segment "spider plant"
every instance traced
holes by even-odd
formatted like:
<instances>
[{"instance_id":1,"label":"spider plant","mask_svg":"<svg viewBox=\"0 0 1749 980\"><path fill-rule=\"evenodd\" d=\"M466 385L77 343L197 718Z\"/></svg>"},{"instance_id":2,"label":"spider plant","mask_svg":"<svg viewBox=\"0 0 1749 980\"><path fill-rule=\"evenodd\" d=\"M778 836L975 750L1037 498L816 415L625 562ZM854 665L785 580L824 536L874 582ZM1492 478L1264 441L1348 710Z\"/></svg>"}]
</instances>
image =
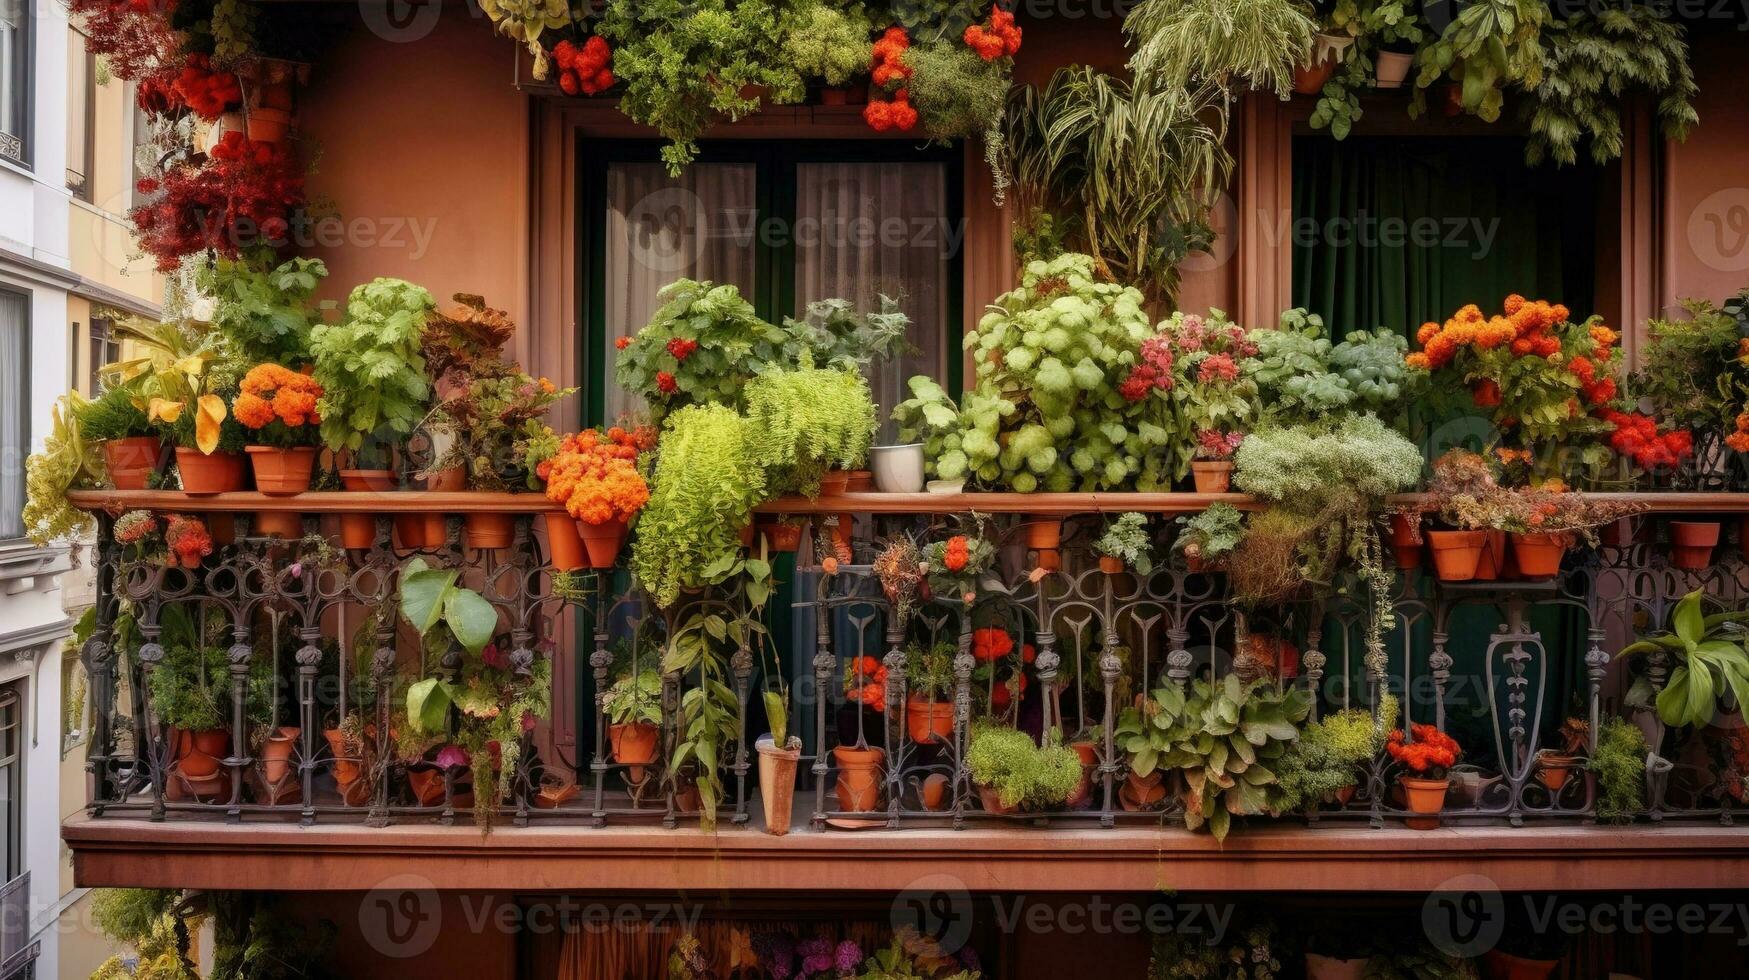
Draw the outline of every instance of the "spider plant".
<instances>
[{"instance_id":1,"label":"spider plant","mask_svg":"<svg viewBox=\"0 0 1749 980\"><path fill-rule=\"evenodd\" d=\"M1295 68L1309 60L1318 26L1307 5L1296 0L1141 0L1126 17L1123 27L1136 48L1128 65L1138 80L1152 75L1160 85L1187 87L1199 81L1211 81L1225 88L1240 79L1286 100L1290 95Z\"/></svg>"}]
</instances>

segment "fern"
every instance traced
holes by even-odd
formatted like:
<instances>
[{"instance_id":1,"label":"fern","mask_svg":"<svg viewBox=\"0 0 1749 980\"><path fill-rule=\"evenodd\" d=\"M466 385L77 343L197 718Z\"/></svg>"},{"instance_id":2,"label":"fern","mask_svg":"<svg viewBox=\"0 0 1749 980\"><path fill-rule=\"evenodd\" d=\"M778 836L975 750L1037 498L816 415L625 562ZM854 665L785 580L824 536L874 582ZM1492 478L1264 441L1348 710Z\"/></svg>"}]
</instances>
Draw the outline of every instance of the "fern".
<instances>
[{"instance_id":1,"label":"fern","mask_svg":"<svg viewBox=\"0 0 1749 980\"><path fill-rule=\"evenodd\" d=\"M1657 5L1628 4L1621 9L1611 7L1550 24L1542 35L1540 53L1544 80L1532 90L1523 110L1529 129L1525 160L1532 165L1551 159L1558 165L1575 164L1580 141L1590 138L1590 158L1600 165L1620 157L1623 146L1620 105L1624 96L1638 90L1655 101L1660 124L1667 138L1681 141L1699 120L1692 103L1698 92L1689 62L1684 28Z\"/></svg>"},{"instance_id":2,"label":"fern","mask_svg":"<svg viewBox=\"0 0 1749 980\"><path fill-rule=\"evenodd\" d=\"M752 423L725 406L711 405L683 407L670 416L662 437L649 500L640 515L630 565L635 578L661 608L673 605L682 590L709 584L703 572L739 548L739 530L748 522L753 507L765 497L765 473L757 459Z\"/></svg>"},{"instance_id":3,"label":"fern","mask_svg":"<svg viewBox=\"0 0 1749 980\"><path fill-rule=\"evenodd\" d=\"M775 493L797 491L816 496L821 476L830 468L850 469L859 466L867 456L876 424L875 409L867 382L860 374L834 369L801 368L766 372L747 386L746 415L751 424L754 456L769 471L768 488Z\"/></svg>"}]
</instances>

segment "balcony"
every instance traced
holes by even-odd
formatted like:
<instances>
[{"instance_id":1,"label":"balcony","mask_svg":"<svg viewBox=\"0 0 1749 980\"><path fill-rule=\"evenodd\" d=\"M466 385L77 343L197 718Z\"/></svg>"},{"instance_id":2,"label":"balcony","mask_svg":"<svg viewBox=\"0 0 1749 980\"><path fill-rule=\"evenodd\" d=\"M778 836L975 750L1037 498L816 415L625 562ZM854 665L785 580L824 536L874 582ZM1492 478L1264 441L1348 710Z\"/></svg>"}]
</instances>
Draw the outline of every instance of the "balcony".
<instances>
[{"instance_id":1,"label":"balcony","mask_svg":"<svg viewBox=\"0 0 1749 980\"><path fill-rule=\"evenodd\" d=\"M1366 656L1362 606L1352 585L1263 608L1234 604L1224 575L1173 555L1146 575L1101 570L1087 549L1104 513L1192 514L1218 502L1253 507L1241 494L849 494L774 501L759 509L760 547L800 543L773 556L779 589L762 621L777 640L794 703L790 728L804 741L790 834L765 835L753 737L766 730L759 658L722 626L747 608L740 593L696 592L660 610L613 569L554 572L546 549L544 496L417 492L188 496L176 491L88 491L73 499L99 517L97 618L82 651L94 702L88 813L64 827L82 884L161 884L168 865L185 887L234 887L273 874L276 887L343 890L419 855L421 871L448 888L901 888L927 872L953 873L973 889L1265 888L1426 890L1461 872L1489 873L1505 888L1725 886L1740 879L1749 839L1731 826L1741 784L1703 750L1730 733L1652 729L1639 806L1600 820L1600 774L1589 762L1633 675L1659 690L1672 673L1669 656L1616 659L1615 653L1697 587L1719 602L1740 602L1749 581L1736 541L1726 534L1703 569L1676 568L1656 534L1671 515L1749 516L1749 494L1607 495L1645 506L1610 544L1571 552L1555 580L1441 583L1419 566L1394 571L1384 657ZM1225 843L1183 829L1184 777L1134 778L1122 717L1147 691L1235 674L1310 695L1310 718L1353 707L1376 712L1388 692L1402 705L1402 720L1463 733L1465 753L1438 816L1412 811L1399 786L1402 766L1382 751L1354 767L1352 785L1289 815L1237 818ZM461 648L426 651L401 619L397 581L410 557L458 572L498 613L492 633L511 674L533 678L550 657L554 707L481 770L408 737L407 688L426 677L461 680ZM970 596L919 596L911 617L946 659L917 698L916 659L872 560L898 535L936 541L971 514L983 515L995 562ZM1081 759L1080 781L1057 805L1007 807L972 777L973 725L993 716L1034 734L1058 728ZM166 725L155 675L170 664L168 632L194 617L214 655L224 724L198 733ZM203 514L220 542L196 568L131 559L112 533L118 513ZM677 752L709 697L728 713L717 759ZM647 729L615 728L640 712L609 704L617 684L651 674ZM694 636L717 666L664 670L663 652L714 615L719 623ZM473 516L509 514L507 547L470 545ZM442 543L398 549L407 521L437 521ZM497 804L476 807L480 785L513 759ZM296 514L304 535L258 536L258 527ZM1579 745L1552 744L1570 717ZM1060 529L1060 540L1030 539L1039 526Z\"/></svg>"}]
</instances>

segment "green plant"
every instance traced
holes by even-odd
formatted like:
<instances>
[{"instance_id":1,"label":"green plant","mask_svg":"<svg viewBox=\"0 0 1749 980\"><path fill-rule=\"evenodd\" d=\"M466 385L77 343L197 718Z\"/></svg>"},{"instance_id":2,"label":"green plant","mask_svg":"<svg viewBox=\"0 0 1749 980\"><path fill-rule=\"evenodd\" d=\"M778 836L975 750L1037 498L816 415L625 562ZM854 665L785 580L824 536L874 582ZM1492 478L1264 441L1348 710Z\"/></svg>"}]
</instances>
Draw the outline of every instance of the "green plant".
<instances>
[{"instance_id":1,"label":"green plant","mask_svg":"<svg viewBox=\"0 0 1749 980\"><path fill-rule=\"evenodd\" d=\"M90 516L72 506L67 497L68 491L83 485L97 485L105 471L98 445L83 435L78 415L89 402L75 392L69 392L57 400L51 411L51 428L44 440L43 451L31 454L26 461L26 499L22 514L23 527L30 539L41 546L56 540L84 533L91 525Z\"/></svg>"},{"instance_id":2,"label":"green plant","mask_svg":"<svg viewBox=\"0 0 1749 980\"><path fill-rule=\"evenodd\" d=\"M1590 159L1601 165L1619 157L1624 147L1620 109L1628 93L1641 94L1654 106L1664 137L1681 141L1698 119L1693 104L1698 92L1688 58L1684 26L1673 19L1669 10L1657 4L1624 4L1582 9L1570 17L1551 21L1543 30L1539 54L1543 68L1543 82L1530 91L1523 110L1529 128L1525 159L1533 164L1552 159L1557 164L1575 164L1579 141L1589 138Z\"/></svg>"},{"instance_id":3,"label":"green plant","mask_svg":"<svg viewBox=\"0 0 1749 980\"><path fill-rule=\"evenodd\" d=\"M407 560L401 569L399 596L401 614L423 639L427 650L446 651L452 639L470 654L480 654L496 632L498 617L496 609L477 592L459 585L460 569L431 567L420 557ZM429 711L413 708L416 697L420 702L442 685L433 678L415 685L409 693L410 715L434 720L440 712L438 701Z\"/></svg>"},{"instance_id":4,"label":"green plant","mask_svg":"<svg viewBox=\"0 0 1749 980\"><path fill-rule=\"evenodd\" d=\"M1134 512L1120 514L1092 544L1093 550L1102 556L1119 559L1129 569L1139 576L1146 576L1151 572L1153 565L1152 542L1146 515Z\"/></svg>"},{"instance_id":5,"label":"green plant","mask_svg":"<svg viewBox=\"0 0 1749 980\"><path fill-rule=\"evenodd\" d=\"M154 430L139 402L138 393L126 387L116 386L105 390L95 398L79 406L75 411L80 437L92 444L99 444L106 441L155 434Z\"/></svg>"},{"instance_id":6,"label":"green plant","mask_svg":"<svg viewBox=\"0 0 1749 980\"><path fill-rule=\"evenodd\" d=\"M1212 940L1187 932L1168 930L1154 938L1148 969L1148 980L1275 980L1282 967L1281 958L1275 950L1277 939L1273 922L1260 920L1235 931L1233 941Z\"/></svg>"},{"instance_id":7,"label":"green plant","mask_svg":"<svg viewBox=\"0 0 1749 980\"><path fill-rule=\"evenodd\" d=\"M868 383L860 373L832 368L803 367L795 369L772 369L752 379L745 391L746 412L758 463L766 469L768 490L774 494L794 490L816 497L821 477L829 469L855 469L866 460L876 426L875 409Z\"/></svg>"},{"instance_id":8,"label":"green plant","mask_svg":"<svg viewBox=\"0 0 1749 980\"><path fill-rule=\"evenodd\" d=\"M933 139L943 140L982 137L995 131L994 140L1002 139L999 125L1011 83L1009 58L986 61L957 38L949 41L914 44L905 53L904 62L913 72L904 83L924 131Z\"/></svg>"},{"instance_id":9,"label":"green plant","mask_svg":"<svg viewBox=\"0 0 1749 980\"><path fill-rule=\"evenodd\" d=\"M881 295L878 310L860 313L850 301L836 298L815 301L808 304L802 320L786 319L783 328L796 339L802 349L810 352L817 366L860 371L872 364L890 359L906 349L906 335L911 321L894 298Z\"/></svg>"},{"instance_id":10,"label":"green plant","mask_svg":"<svg viewBox=\"0 0 1749 980\"><path fill-rule=\"evenodd\" d=\"M1628 393L1637 403L1650 403L1650 413L1664 426L1711 433L1728 426L1736 413L1731 408L1740 403L1729 386L1739 349L1739 329L1736 319L1705 300L1688 300L1683 303L1688 319L1654 319L1647 322L1647 341L1639 353L1640 366L1628 379Z\"/></svg>"},{"instance_id":11,"label":"green plant","mask_svg":"<svg viewBox=\"0 0 1749 980\"><path fill-rule=\"evenodd\" d=\"M143 403L149 422L163 425L165 433L178 447L199 449L203 453L242 448L242 427L229 417L228 406L235 395L244 366L223 338L206 325L184 319L159 322L127 317L114 323L116 336L133 350L135 356L102 367L107 384L134 390Z\"/></svg>"},{"instance_id":12,"label":"green plant","mask_svg":"<svg viewBox=\"0 0 1749 980\"><path fill-rule=\"evenodd\" d=\"M1552 19L1545 0L1480 0L1464 5L1438 37L1421 48L1417 55L1416 100L1410 111L1413 116L1423 109L1422 92L1436 81L1448 74L1460 84L1462 110L1489 122L1498 120L1508 85L1535 92L1543 78L1543 62L1539 42L1543 28Z\"/></svg>"},{"instance_id":13,"label":"green plant","mask_svg":"<svg viewBox=\"0 0 1749 980\"><path fill-rule=\"evenodd\" d=\"M662 719L660 703L662 684L661 676L655 669L645 669L635 674L627 673L616 680L603 699L602 706L611 724L641 723L660 724Z\"/></svg>"},{"instance_id":14,"label":"green plant","mask_svg":"<svg viewBox=\"0 0 1749 980\"><path fill-rule=\"evenodd\" d=\"M760 96L743 90L749 86L763 86L772 103L800 103L805 93L800 72L780 51L789 12L782 0L607 0L597 29L613 43L613 72L625 85L619 108L631 119L653 127L669 142L660 151L671 175L678 175L697 154L697 140L719 116L733 121L760 108Z\"/></svg>"},{"instance_id":15,"label":"green plant","mask_svg":"<svg viewBox=\"0 0 1749 980\"><path fill-rule=\"evenodd\" d=\"M202 917L185 907L180 889L103 888L92 891L91 908L93 920L100 932L114 942L132 948L131 965L118 955L108 958L92 975L92 980L200 980L189 957L188 942L190 931L197 931Z\"/></svg>"},{"instance_id":16,"label":"green plant","mask_svg":"<svg viewBox=\"0 0 1749 980\"><path fill-rule=\"evenodd\" d=\"M749 380L771 367L797 364L797 351L792 333L762 320L735 286L680 278L657 293L660 305L648 323L621 346L614 368L617 385L642 397L649 405L653 424L659 425L672 411L692 404L740 406Z\"/></svg>"},{"instance_id":17,"label":"green plant","mask_svg":"<svg viewBox=\"0 0 1749 980\"><path fill-rule=\"evenodd\" d=\"M202 269L197 277L201 290L214 298L213 324L229 342L236 356L246 364L279 363L295 369L310 360L309 335L314 326L321 322L322 308L310 302L328 270L320 259L294 258L272 268L262 268L246 260L220 258Z\"/></svg>"},{"instance_id":18,"label":"green plant","mask_svg":"<svg viewBox=\"0 0 1749 980\"><path fill-rule=\"evenodd\" d=\"M1338 344L1327 335L1321 318L1300 308L1282 313L1278 330L1252 330L1248 336L1258 353L1244 362L1245 373L1256 385L1263 419L1276 425L1309 422L1343 411L1372 411L1383 418L1400 414L1421 373L1410 370L1404 361L1408 341L1401 334L1386 330L1351 332Z\"/></svg>"},{"instance_id":19,"label":"green plant","mask_svg":"<svg viewBox=\"0 0 1749 980\"><path fill-rule=\"evenodd\" d=\"M922 699L939 701L951 696L955 687L954 662L957 647L950 642L942 641L934 644L912 643L906 649L906 683L910 695Z\"/></svg>"},{"instance_id":20,"label":"green plant","mask_svg":"<svg viewBox=\"0 0 1749 980\"><path fill-rule=\"evenodd\" d=\"M372 457L406 441L423 416L431 392L421 351L421 336L436 304L425 289L400 279L378 278L351 291L341 323L318 325L311 329L309 344L314 364L314 376L324 391L319 403L322 440L333 451L349 450Z\"/></svg>"},{"instance_id":21,"label":"green plant","mask_svg":"<svg viewBox=\"0 0 1749 980\"><path fill-rule=\"evenodd\" d=\"M739 549L739 530L748 523L752 508L766 497L766 474L757 457L757 435L747 420L722 405L692 405L671 414L660 442L650 497L640 515L630 563L635 578L661 608L675 603L682 589L709 584L703 572Z\"/></svg>"},{"instance_id":22,"label":"green plant","mask_svg":"<svg viewBox=\"0 0 1749 980\"><path fill-rule=\"evenodd\" d=\"M1206 562L1219 561L1232 552L1243 538L1243 516L1234 506L1217 502L1198 514L1180 516L1175 521L1182 527L1173 544L1174 550L1182 552L1186 557Z\"/></svg>"},{"instance_id":23,"label":"green plant","mask_svg":"<svg viewBox=\"0 0 1749 980\"><path fill-rule=\"evenodd\" d=\"M1650 750L1643 732L1638 726L1622 718L1609 718L1599 730L1596 749L1590 754L1589 767L1597 776L1599 791L1596 805L1599 819L1612 822L1625 822L1646 808L1645 769Z\"/></svg>"},{"instance_id":24,"label":"green plant","mask_svg":"<svg viewBox=\"0 0 1749 980\"><path fill-rule=\"evenodd\" d=\"M434 406L424 425L429 431L454 435L449 450L431 465L434 470L459 465L466 471L469 489L500 492L543 488L536 471L540 461L558 452L559 439L543 420L553 406L576 392L576 388L557 389L548 379L532 377L514 365L501 363L488 371L471 373L463 385Z\"/></svg>"},{"instance_id":25,"label":"green plant","mask_svg":"<svg viewBox=\"0 0 1749 980\"><path fill-rule=\"evenodd\" d=\"M194 642L165 643L165 655L150 675L149 689L155 714L161 723L189 732L229 729L232 719L232 700L230 662L225 649L220 645ZM269 664L263 658L255 658L251 663L245 688L245 721L249 726L264 725L270 718L273 681Z\"/></svg>"},{"instance_id":26,"label":"green plant","mask_svg":"<svg viewBox=\"0 0 1749 980\"><path fill-rule=\"evenodd\" d=\"M1042 91L1027 85L1012 92L1003 121L1004 170L1012 174L1021 215L1037 207L1077 218L1064 237L1070 246L1091 254L1100 273L1147 292L1150 297L1172 304L1180 281L1178 264L1190 253L1207 249L1214 236L1207 219L1216 189L1227 186L1234 161L1226 148L1227 100L1219 86L1205 85L1189 88L1128 82L1084 66L1060 69Z\"/></svg>"},{"instance_id":27,"label":"green plant","mask_svg":"<svg viewBox=\"0 0 1749 980\"><path fill-rule=\"evenodd\" d=\"M1384 694L1376 718L1370 710L1357 708L1341 710L1305 725L1295 743L1282 757L1276 769L1281 789L1278 807L1281 812L1294 812L1317 806L1340 790L1355 785L1359 777L1359 767L1375 758L1383 751L1387 734L1397 724L1398 704L1393 695Z\"/></svg>"},{"instance_id":28,"label":"green plant","mask_svg":"<svg viewBox=\"0 0 1749 980\"><path fill-rule=\"evenodd\" d=\"M547 53L541 39L544 32L561 30L580 18L573 11L573 4L567 0L481 0L480 9L495 25L498 31L522 43L534 59L533 76L538 80L547 77L548 60Z\"/></svg>"},{"instance_id":29,"label":"green plant","mask_svg":"<svg viewBox=\"0 0 1749 980\"><path fill-rule=\"evenodd\" d=\"M1749 632L1749 610L1706 615L1703 610L1704 591L1697 589L1675 604L1667 631L1649 636L1625 647L1617 656L1636 656L1663 652L1677 661L1663 689L1653 699L1649 683L1644 677L1637 678L1628 695L1628 704L1643 707L1654 702L1660 719L1668 726L1703 726L1713 721L1719 698L1728 693L1738 706L1749 706L1749 654L1743 645Z\"/></svg>"},{"instance_id":30,"label":"green plant","mask_svg":"<svg viewBox=\"0 0 1749 980\"><path fill-rule=\"evenodd\" d=\"M1233 817L1279 812L1282 795L1274 767L1299 735L1296 726L1310 711L1310 698L1297 688L1277 689L1273 680L1262 679L1246 684L1234 673L1219 681L1195 679L1187 689L1171 682L1158 689L1137 708L1126 708L1114 733L1118 745L1129 755L1131 772L1146 777L1158 769L1180 772L1184 780L1181 791L1186 828L1193 831L1206 824L1217 840L1225 840Z\"/></svg>"},{"instance_id":31,"label":"green plant","mask_svg":"<svg viewBox=\"0 0 1749 980\"><path fill-rule=\"evenodd\" d=\"M1163 423L1170 428L1168 459L1172 478L1182 479L1205 445L1230 455L1233 439L1254 425L1260 410L1257 387L1248 367L1259 351L1244 328L1228 319L1224 311L1211 308L1206 315L1178 312L1157 324L1155 336L1142 347L1145 361L1152 365L1156 378L1148 404L1164 409Z\"/></svg>"},{"instance_id":32,"label":"green plant","mask_svg":"<svg viewBox=\"0 0 1749 980\"><path fill-rule=\"evenodd\" d=\"M1359 94L1368 88L1374 67L1369 49L1357 43L1344 61L1339 64L1321 89L1308 123L1313 129L1329 129L1333 139L1344 140L1364 113Z\"/></svg>"},{"instance_id":33,"label":"green plant","mask_svg":"<svg viewBox=\"0 0 1749 980\"><path fill-rule=\"evenodd\" d=\"M966 762L973 782L996 792L1003 806L1035 810L1049 809L1066 801L1073 792L1082 775L1081 763L1075 751L1062 744L1060 732L1054 729L1047 733L1042 744L1036 743L1030 735L1010 728L979 724L972 733L967 750Z\"/></svg>"},{"instance_id":34,"label":"green plant","mask_svg":"<svg viewBox=\"0 0 1749 980\"><path fill-rule=\"evenodd\" d=\"M805 77L817 77L830 86L843 86L853 78L869 71L872 23L860 8L839 9L814 0L809 0L798 9L790 20L783 42L783 58Z\"/></svg>"},{"instance_id":35,"label":"green plant","mask_svg":"<svg viewBox=\"0 0 1749 980\"><path fill-rule=\"evenodd\" d=\"M1248 87L1272 91L1283 100L1290 96L1296 68L1309 61L1317 25L1310 15L1310 5L1295 0L1141 0L1124 19L1124 29L1135 49L1128 65L1137 78L1153 78L1161 85L1187 88L1201 80L1227 87Z\"/></svg>"}]
</instances>

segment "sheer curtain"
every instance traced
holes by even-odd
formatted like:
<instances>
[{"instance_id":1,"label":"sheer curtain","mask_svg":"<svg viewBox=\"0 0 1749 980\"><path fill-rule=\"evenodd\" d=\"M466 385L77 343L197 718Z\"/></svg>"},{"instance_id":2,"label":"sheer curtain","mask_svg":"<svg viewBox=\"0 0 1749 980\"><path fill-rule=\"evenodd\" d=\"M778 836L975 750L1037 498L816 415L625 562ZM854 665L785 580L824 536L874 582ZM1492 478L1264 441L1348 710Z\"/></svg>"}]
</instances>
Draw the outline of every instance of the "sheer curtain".
<instances>
[{"instance_id":1,"label":"sheer curtain","mask_svg":"<svg viewBox=\"0 0 1749 980\"><path fill-rule=\"evenodd\" d=\"M0 290L0 541L23 537L22 515L25 481L24 463L29 451L28 411L26 394L29 366L27 357L28 305L26 296Z\"/></svg>"},{"instance_id":2,"label":"sheer curtain","mask_svg":"<svg viewBox=\"0 0 1749 980\"><path fill-rule=\"evenodd\" d=\"M607 382L604 404L607 422L641 407L640 400L612 383L616 338L637 333L657 309L656 293L662 286L682 277L737 285L745 295L751 292L755 274L756 170L753 164L693 163L679 178L671 178L661 163L613 163L606 176L605 303L607 347L601 351Z\"/></svg>"},{"instance_id":3,"label":"sheer curtain","mask_svg":"<svg viewBox=\"0 0 1749 980\"><path fill-rule=\"evenodd\" d=\"M908 338L910 349L891 362L871 368L870 381L882 420L881 441L893 440L896 428L887 417L895 404L909 396L904 381L916 373L942 378L947 354L945 332L948 259L962 229L948 225L945 166L932 162L866 162L862 163L805 163L797 166L795 301L798 316L812 300L846 298L863 310L877 309L882 294L895 298L912 321Z\"/></svg>"}]
</instances>

